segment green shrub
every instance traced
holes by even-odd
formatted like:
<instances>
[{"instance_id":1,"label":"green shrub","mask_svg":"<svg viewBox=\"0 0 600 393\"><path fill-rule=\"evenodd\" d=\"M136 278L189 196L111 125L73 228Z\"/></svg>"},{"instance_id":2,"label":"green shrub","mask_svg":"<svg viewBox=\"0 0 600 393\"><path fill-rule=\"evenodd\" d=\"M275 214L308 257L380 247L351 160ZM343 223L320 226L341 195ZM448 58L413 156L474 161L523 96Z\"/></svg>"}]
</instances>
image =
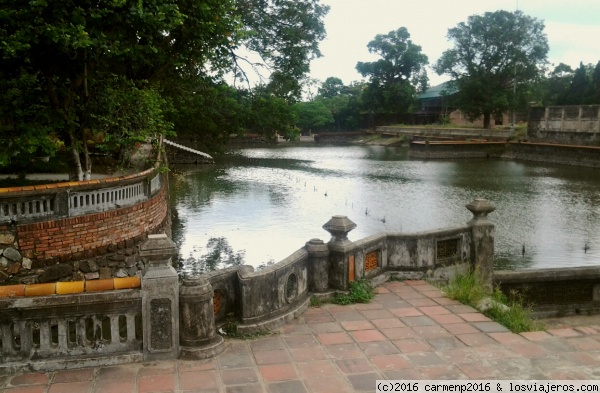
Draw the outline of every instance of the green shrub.
<instances>
[{"instance_id":1,"label":"green shrub","mask_svg":"<svg viewBox=\"0 0 600 393\"><path fill-rule=\"evenodd\" d=\"M510 330L517 333L522 332L538 330L542 328L541 323L531 319L531 308L523 305L523 299L516 293L512 293L509 298L497 287L492 294L492 298L495 302L490 309L485 311L484 314L493 320L501 324ZM500 306L500 304L508 306L508 309Z\"/></svg>"},{"instance_id":2,"label":"green shrub","mask_svg":"<svg viewBox=\"0 0 600 393\"><path fill-rule=\"evenodd\" d=\"M492 298L491 307L482 313L515 333L527 331L539 330L542 325L533 320L530 315L532 309L523 305L522 298L516 293L512 293L509 299L499 288L494 289L491 294L480 280L476 272L471 271L464 273L458 273L450 280L449 284L441 289L451 298L457 300L464 304L477 308L480 301L487 297Z\"/></svg>"},{"instance_id":3,"label":"green shrub","mask_svg":"<svg viewBox=\"0 0 600 393\"><path fill-rule=\"evenodd\" d=\"M370 282L364 279L360 279L349 283L349 292L346 294L340 294L336 296L332 299L332 303L343 305L357 303L369 303L373 299L374 295L373 288Z\"/></svg>"},{"instance_id":4,"label":"green shrub","mask_svg":"<svg viewBox=\"0 0 600 393\"><path fill-rule=\"evenodd\" d=\"M464 304L474 305L487 295L487 291L478 278L476 274L469 272L464 274L460 273L455 274L453 278L449 282L447 286L443 288L444 292L451 298L459 301Z\"/></svg>"}]
</instances>

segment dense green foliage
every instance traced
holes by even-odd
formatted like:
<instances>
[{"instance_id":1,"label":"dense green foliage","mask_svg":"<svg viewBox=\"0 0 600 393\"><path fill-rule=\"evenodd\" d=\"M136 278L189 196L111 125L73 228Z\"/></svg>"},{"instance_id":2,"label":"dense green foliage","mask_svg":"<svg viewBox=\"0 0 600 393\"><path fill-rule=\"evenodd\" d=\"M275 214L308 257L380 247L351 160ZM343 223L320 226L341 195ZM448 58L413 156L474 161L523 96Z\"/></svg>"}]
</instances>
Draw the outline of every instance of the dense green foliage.
<instances>
[{"instance_id":1,"label":"dense green foliage","mask_svg":"<svg viewBox=\"0 0 600 393\"><path fill-rule=\"evenodd\" d=\"M585 65L581 62L578 68L574 70L568 65L561 63L552 70L547 77L542 80L536 87L538 96L536 98L543 106L562 105L596 105L600 104L600 60L595 66L591 64Z\"/></svg>"},{"instance_id":2,"label":"dense green foliage","mask_svg":"<svg viewBox=\"0 0 600 393\"><path fill-rule=\"evenodd\" d=\"M359 279L349 283L349 290L347 294L341 294L337 295L332 299L332 303L343 305L351 304L356 303L369 303L373 299L374 295L373 287L369 281L365 279Z\"/></svg>"},{"instance_id":3,"label":"dense green foliage","mask_svg":"<svg viewBox=\"0 0 600 393\"><path fill-rule=\"evenodd\" d=\"M317 101L296 103L293 108L297 117L297 125L304 130L312 131L316 131L335 122L331 112L322 101L318 100Z\"/></svg>"},{"instance_id":4,"label":"dense green foliage","mask_svg":"<svg viewBox=\"0 0 600 393\"><path fill-rule=\"evenodd\" d=\"M369 51L382 57L374 62L359 62L356 66L357 71L364 77L368 78L369 82L364 99L369 109L378 112L401 113L408 111L415 99L415 93L424 91L427 87L428 79L424 68L428 63L427 56L421 52L421 47L413 43L405 26L384 35L380 34L367 44Z\"/></svg>"},{"instance_id":5,"label":"dense green foliage","mask_svg":"<svg viewBox=\"0 0 600 393\"><path fill-rule=\"evenodd\" d=\"M102 3L81 0L0 0L0 88L6 93L0 101L0 137L3 141L0 153L0 165L12 160L26 160L36 155L51 155L64 144L71 153L74 178L89 177L91 168L87 149L96 142L106 149L117 150L124 160L133 141L149 139L173 130L183 133L205 132L206 146L218 147L230 132L240 131L241 125L272 134L281 122L274 125L267 117L246 116L254 106L279 108L281 102L292 102L300 95L300 81L308 72L310 59L319 56L318 44L325 36L323 18L329 9L319 4L319 0L152 0L141 2L114 0ZM251 67L266 66L271 71L269 83L257 95L252 91L239 91L223 84L225 76L232 73L237 80L245 78L241 62L250 63L240 54L242 48L257 52L265 62Z\"/></svg>"},{"instance_id":6,"label":"dense green foliage","mask_svg":"<svg viewBox=\"0 0 600 393\"><path fill-rule=\"evenodd\" d=\"M452 84L459 91L456 95L456 105L473 119L483 115L485 128L490 127L490 118L492 114L499 117L505 112L518 107L519 102L524 103L529 101L528 93L530 85L542 76L547 54L549 49L543 22L519 12L496 11L469 17L467 22L461 22L455 27L448 30L448 39L453 42L454 48L445 51L435 65L436 71L440 74L448 74L452 79Z\"/></svg>"},{"instance_id":7,"label":"dense green foliage","mask_svg":"<svg viewBox=\"0 0 600 393\"><path fill-rule=\"evenodd\" d=\"M320 84L317 95L301 103L302 84L307 82L310 60L320 56L319 43L325 37L324 18L329 9L317 0L152 0L145 1L113 0L101 3L85 0L0 0L0 165L27 168L34 157L52 156L61 149L67 151L73 178L89 178L91 171L90 148L114 155L125 165L135 142L152 140L161 135L194 136L208 152L221 152L231 135L258 134L270 140L277 134L293 140L300 131L353 130L397 118L415 109L416 95L428 86L425 67L429 61L404 27L376 37L367 44L368 50L381 58L374 62L359 62L355 67L367 80L346 85L334 75ZM546 76L542 73L548 49L543 23L520 12L499 11L473 16L448 31L448 37L455 45L436 62L435 71L449 75L459 93L456 102L471 118L483 115L487 125L490 117L514 108L524 113L530 102L553 105L600 104L600 65L581 65L576 70L562 63ZM254 72L267 74L256 87L250 84Z\"/></svg>"}]
</instances>

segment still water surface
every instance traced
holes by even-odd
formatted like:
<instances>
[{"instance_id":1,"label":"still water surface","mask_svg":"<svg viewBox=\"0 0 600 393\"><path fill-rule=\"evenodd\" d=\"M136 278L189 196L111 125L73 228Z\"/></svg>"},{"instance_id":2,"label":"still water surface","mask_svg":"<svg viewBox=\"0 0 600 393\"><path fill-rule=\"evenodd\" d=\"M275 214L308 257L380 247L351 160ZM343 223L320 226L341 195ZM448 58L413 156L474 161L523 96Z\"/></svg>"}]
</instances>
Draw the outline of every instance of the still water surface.
<instances>
[{"instance_id":1,"label":"still water surface","mask_svg":"<svg viewBox=\"0 0 600 393\"><path fill-rule=\"evenodd\" d=\"M203 271L207 260L219 255L221 260L258 266L280 261L301 247L313 237L328 241L330 236L321 226L334 215L346 215L359 226L348 235L351 241L383 231L412 232L462 225L473 217L464 206L477 197L487 198L495 204L497 210L488 216L496 226L495 265L496 269L512 269L600 265L600 177L595 169L490 159L452 160L420 160L407 158L407 149L376 146L341 146L256 148L239 150L218 160L214 166L178 167L179 173L171 177L171 201L174 211L173 236L180 249L179 271L184 275Z\"/></svg>"}]
</instances>

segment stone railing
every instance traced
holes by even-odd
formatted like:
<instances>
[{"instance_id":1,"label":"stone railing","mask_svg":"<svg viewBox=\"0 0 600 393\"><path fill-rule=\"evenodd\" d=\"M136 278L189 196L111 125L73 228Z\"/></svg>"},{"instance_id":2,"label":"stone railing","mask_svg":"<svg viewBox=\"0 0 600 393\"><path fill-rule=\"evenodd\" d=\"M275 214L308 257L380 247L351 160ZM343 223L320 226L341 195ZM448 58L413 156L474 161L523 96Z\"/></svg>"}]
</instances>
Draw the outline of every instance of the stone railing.
<instances>
[{"instance_id":1,"label":"stone railing","mask_svg":"<svg viewBox=\"0 0 600 393\"><path fill-rule=\"evenodd\" d=\"M215 327L233 322L240 333L251 333L281 325L304 311L308 305L311 296L330 297L336 292L347 290L351 281L366 278L377 284L392 278L426 278L439 281L446 281L459 271L474 267L485 283L491 288L493 264L493 235L494 227L488 220L486 215L495 209L487 200L478 199L466 206L475 216L466 226L411 234L399 233L383 233L352 242L346 236L356 225L345 216L335 216L322 227L333 235L328 244L318 239L312 239L302 248L278 263L258 271L248 265L210 273L194 280L198 286L201 281L205 292L213 294L210 304L205 307L213 310Z\"/></svg>"},{"instance_id":2,"label":"stone railing","mask_svg":"<svg viewBox=\"0 0 600 393\"><path fill-rule=\"evenodd\" d=\"M257 272L250 266L242 266L183 280L181 284L170 260L177 247L165 234L151 235L138 248L146 267L141 280L141 289L60 295L28 296L0 298L0 326L1 334L0 373L13 372L20 369L46 370L137 361L151 361L176 358L203 359L216 355L224 349L223 337L216 332L225 325L235 326L241 334L276 328L300 314L308 307L311 296L330 297L341 291L347 291L351 282L365 278L376 284L392 278L430 278L436 280L446 280L462 269L473 267L485 283L491 286L494 226L486 218L495 208L487 200L477 199L466 206L475 215L466 226L412 234L384 233L353 242L346 235L357 226L345 216L334 216L322 227L333 235L328 244L316 238L282 261ZM8 296L19 296L15 292L7 291Z\"/></svg>"},{"instance_id":3,"label":"stone railing","mask_svg":"<svg viewBox=\"0 0 600 393\"><path fill-rule=\"evenodd\" d=\"M65 182L36 186L16 187L0 189L0 224L20 224L34 222L43 219L56 219L79 216L84 214L110 211L118 208L132 206L151 197L161 189L161 176L153 168L140 173L114 178L73 182Z\"/></svg>"},{"instance_id":4,"label":"stone railing","mask_svg":"<svg viewBox=\"0 0 600 393\"><path fill-rule=\"evenodd\" d=\"M177 274L170 265L171 257L176 251L174 245L166 235L150 235L139 247L140 253L148 265L140 285L139 277L99 280L26 285L16 285L0 287L0 374L14 373L19 370L51 370L117 364L177 357L179 348L179 291Z\"/></svg>"},{"instance_id":5,"label":"stone railing","mask_svg":"<svg viewBox=\"0 0 600 393\"><path fill-rule=\"evenodd\" d=\"M1 373L9 373L24 369L37 370L47 370L112 364L142 360L141 345L141 320L140 315L142 298L139 290L131 289L127 290L61 295L0 299L0 343Z\"/></svg>"},{"instance_id":6,"label":"stone railing","mask_svg":"<svg viewBox=\"0 0 600 393\"><path fill-rule=\"evenodd\" d=\"M533 315L537 317L549 317L596 314L600 313L600 267L596 266L561 268L507 271L495 271L493 277L494 285L498 286L503 292L509 296L516 294L522 302L532 307Z\"/></svg>"}]
</instances>

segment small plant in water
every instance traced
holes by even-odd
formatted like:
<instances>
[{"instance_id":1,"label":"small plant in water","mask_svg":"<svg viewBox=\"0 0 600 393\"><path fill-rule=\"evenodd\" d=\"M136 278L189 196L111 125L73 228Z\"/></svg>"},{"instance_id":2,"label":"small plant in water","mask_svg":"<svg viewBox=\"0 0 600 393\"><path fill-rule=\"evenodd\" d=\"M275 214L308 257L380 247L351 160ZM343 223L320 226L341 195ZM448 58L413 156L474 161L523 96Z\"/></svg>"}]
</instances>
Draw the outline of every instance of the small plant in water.
<instances>
[{"instance_id":1,"label":"small plant in water","mask_svg":"<svg viewBox=\"0 0 600 393\"><path fill-rule=\"evenodd\" d=\"M369 303L373 299L374 295L373 288L371 284L367 279L361 279L351 282L349 286L349 292L346 294L340 294L336 296L332 299L332 303L344 305L348 304L357 303Z\"/></svg>"}]
</instances>

